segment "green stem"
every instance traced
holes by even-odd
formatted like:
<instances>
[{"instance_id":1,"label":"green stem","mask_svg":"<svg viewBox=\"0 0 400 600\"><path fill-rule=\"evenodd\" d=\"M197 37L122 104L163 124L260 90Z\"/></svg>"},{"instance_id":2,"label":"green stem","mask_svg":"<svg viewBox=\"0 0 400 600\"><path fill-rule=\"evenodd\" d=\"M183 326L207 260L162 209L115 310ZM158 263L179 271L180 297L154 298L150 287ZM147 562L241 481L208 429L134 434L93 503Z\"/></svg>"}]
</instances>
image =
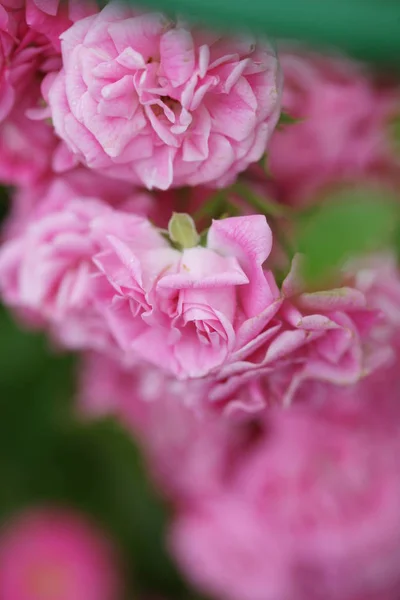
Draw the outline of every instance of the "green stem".
<instances>
[{"instance_id":1,"label":"green stem","mask_svg":"<svg viewBox=\"0 0 400 600\"><path fill-rule=\"evenodd\" d=\"M177 193L176 212L182 213L183 212L189 212L188 207L190 206L191 192L191 188L187 187L183 187L179 189L178 188Z\"/></svg>"},{"instance_id":2,"label":"green stem","mask_svg":"<svg viewBox=\"0 0 400 600\"><path fill-rule=\"evenodd\" d=\"M223 211L225 204L225 191L220 191L215 194L196 211L194 213L192 216L195 222L197 222L208 217L210 218L219 216Z\"/></svg>"},{"instance_id":3,"label":"green stem","mask_svg":"<svg viewBox=\"0 0 400 600\"><path fill-rule=\"evenodd\" d=\"M241 182L237 182L229 188L229 192L236 193L244 199L249 205L262 214L276 218L292 218L294 210L282 204L276 202L268 198L259 195L255 193L245 184Z\"/></svg>"}]
</instances>

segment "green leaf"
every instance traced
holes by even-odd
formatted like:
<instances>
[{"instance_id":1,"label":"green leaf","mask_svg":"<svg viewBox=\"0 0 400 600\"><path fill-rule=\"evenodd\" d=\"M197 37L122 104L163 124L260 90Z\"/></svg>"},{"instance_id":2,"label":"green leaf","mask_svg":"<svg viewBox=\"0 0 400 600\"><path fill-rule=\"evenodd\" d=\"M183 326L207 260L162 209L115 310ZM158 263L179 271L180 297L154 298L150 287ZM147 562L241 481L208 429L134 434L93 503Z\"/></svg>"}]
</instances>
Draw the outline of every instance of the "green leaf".
<instances>
[{"instance_id":1,"label":"green leaf","mask_svg":"<svg viewBox=\"0 0 400 600\"><path fill-rule=\"evenodd\" d=\"M173 16L179 14L225 30L251 31L257 33L284 39L304 41L316 46L329 49L336 47L362 59L388 62L398 67L400 54L400 0L252 0L248 2L233 2L229 0L155 0L142 0L141 5L165 11ZM125 0L136 6L138 0Z\"/></svg>"},{"instance_id":2,"label":"green leaf","mask_svg":"<svg viewBox=\"0 0 400 600\"><path fill-rule=\"evenodd\" d=\"M288 113L284 111L282 111L276 128L280 129L286 126L287 125L293 125L297 123L302 123L303 119L293 117Z\"/></svg>"},{"instance_id":3,"label":"green leaf","mask_svg":"<svg viewBox=\"0 0 400 600\"><path fill-rule=\"evenodd\" d=\"M394 235L399 222L399 199L386 190L377 188L361 187L346 189L333 193L320 205L316 209L309 212L301 218L298 224L298 249L305 255L304 268L304 276L309 281L322 281L328 278L350 258L372 251L378 250L393 243Z\"/></svg>"},{"instance_id":4,"label":"green leaf","mask_svg":"<svg viewBox=\"0 0 400 600\"><path fill-rule=\"evenodd\" d=\"M179 245L182 248L191 248L197 246L200 240L200 236L197 232L195 223L192 217L186 213L173 213L168 225L168 229L170 238L174 243Z\"/></svg>"}]
</instances>

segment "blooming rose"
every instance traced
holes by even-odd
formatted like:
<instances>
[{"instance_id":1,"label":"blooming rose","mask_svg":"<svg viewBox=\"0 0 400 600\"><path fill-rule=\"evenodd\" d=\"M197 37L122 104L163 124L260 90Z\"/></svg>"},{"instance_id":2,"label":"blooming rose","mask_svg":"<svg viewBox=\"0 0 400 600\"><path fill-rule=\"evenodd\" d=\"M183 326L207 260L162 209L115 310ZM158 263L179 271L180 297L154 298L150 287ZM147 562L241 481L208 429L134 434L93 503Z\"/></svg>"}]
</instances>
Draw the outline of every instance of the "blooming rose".
<instances>
[{"instance_id":1,"label":"blooming rose","mask_svg":"<svg viewBox=\"0 0 400 600\"><path fill-rule=\"evenodd\" d=\"M307 292L296 279L297 259L291 272L283 283L281 295L270 272L262 268L271 251L272 235L264 217L255 215L213 221L205 244L178 249L171 246L162 233L144 218L87 197L76 197L62 181L57 181L47 201L39 204L15 238L11 236L0 253L0 286L5 301L16 309L47 323L67 347L103 350L126 361L144 360L181 379L206 378L207 391L190 397L219 410L237 408L256 411L272 403L290 404L304 380L320 380L349 386L392 358L395 344L388 332L392 327L392 316L388 317L377 306L382 300L368 301L368 295L354 285L320 292ZM380 297L390 297L383 285ZM373 292L374 299L379 290L379 284Z\"/></svg>"},{"instance_id":2,"label":"blooming rose","mask_svg":"<svg viewBox=\"0 0 400 600\"><path fill-rule=\"evenodd\" d=\"M205 376L217 372L225 364L240 361L250 354L270 335L269 324L280 305L279 292L271 273L262 269L271 249L272 234L264 216L257 215L213 221L208 233L206 247L196 246L180 251L171 247L162 236L145 247L133 237L125 240L123 231L117 235L111 235L108 217L98 219L94 225L94 231L106 239L109 247L94 257L94 262L114 289L113 301L104 305L104 315L122 351L128 355L132 353L164 369L180 379Z\"/></svg>"},{"instance_id":3,"label":"blooming rose","mask_svg":"<svg viewBox=\"0 0 400 600\"><path fill-rule=\"evenodd\" d=\"M79 21L61 35L62 44L63 68L50 86L47 94L56 131L83 163L115 177L143 183L146 187L166 189L172 186L207 184L225 186L250 164L261 158L279 115L280 105L281 78L276 57L270 46L257 44L250 38L225 39L202 30L191 30L179 21L173 23L159 13L140 13L122 4L111 2L98 14Z\"/></svg>"},{"instance_id":4,"label":"blooming rose","mask_svg":"<svg viewBox=\"0 0 400 600\"><path fill-rule=\"evenodd\" d=\"M392 261L386 257L366 259L363 264L364 271L358 271L354 264L343 275L342 287L318 291L308 292L303 283L299 272L301 257L296 255L290 272L284 281L281 290L284 300L269 326L270 336L240 363L225 364L220 370L208 394L209 403L229 411L237 410L257 411L268 405L281 404L288 405L296 399L305 380L329 382L339 386L352 385L370 373L393 361L398 343L398 317L394 304L398 292L399 274Z\"/></svg>"},{"instance_id":5,"label":"blooming rose","mask_svg":"<svg viewBox=\"0 0 400 600\"><path fill-rule=\"evenodd\" d=\"M268 166L276 184L276 190L281 199L291 202L309 202L315 194L329 185L373 177L392 175L396 165L388 137L388 122L394 112L400 110L400 95L396 88L376 85L360 66L349 61L305 52L297 54L284 50L279 56L285 77L285 85L282 103L285 111L301 121L284 127L274 135L268 154Z\"/></svg>"},{"instance_id":6,"label":"blooming rose","mask_svg":"<svg viewBox=\"0 0 400 600\"><path fill-rule=\"evenodd\" d=\"M390 392L386 386L384 393L397 394L397 415L382 409L383 398L375 398L374 405L365 404L357 386L353 388L353 398L337 404L338 391L331 387L332 398L324 407L314 410L293 408L289 411L271 411L268 419L256 421L259 425L250 427L248 441L234 461L228 445L224 475L217 484L211 481L209 493L184 498L178 505L177 516L172 531L172 548L184 573L203 591L213 597L232 600L358 600L369 598L376 600L397 600L400 592L400 477L397 458L400 440L398 422L399 376ZM376 410L378 400L381 411Z\"/></svg>"},{"instance_id":7,"label":"blooming rose","mask_svg":"<svg viewBox=\"0 0 400 600\"><path fill-rule=\"evenodd\" d=\"M50 508L41 508L28 511L10 521L0 537L0 597L4 600L38 600L53 598L59 600L116 600L120 591L120 584L114 555L106 540L93 526L78 515L69 511Z\"/></svg>"}]
</instances>

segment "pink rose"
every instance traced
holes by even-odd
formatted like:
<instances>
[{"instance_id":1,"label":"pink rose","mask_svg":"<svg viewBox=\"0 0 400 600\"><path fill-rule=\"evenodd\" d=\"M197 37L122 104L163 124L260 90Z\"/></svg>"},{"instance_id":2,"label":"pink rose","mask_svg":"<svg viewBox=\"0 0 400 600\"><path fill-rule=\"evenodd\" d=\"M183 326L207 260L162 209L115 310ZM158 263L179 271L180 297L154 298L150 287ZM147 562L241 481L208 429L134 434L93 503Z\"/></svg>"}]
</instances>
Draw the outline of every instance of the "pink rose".
<instances>
[{"instance_id":1,"label":"pink rose","mask_svg":"<svg viewBox=\"0 0 400 600\"><path fill-rule=\"evenodd\" d=\"M57 162L69 167L74 165L70 157L68 164L57 137L54 133L54 128L48 123L31 121L39 114L48 115L41 105L43 101L41 87L45 75L61 69L61 59L58 36L76 20L93 11L86 0L71 0L68 11L64 0L61 4L56 0L0 0L0 180L6 184L29 186L49 174L53 167L57 168Z\"/></svg>"},{"instance_id":2,"label":"pink rose","mask_svg":"<svg viewBox=\"0 0 400 600\"><path fill-rule=\"evenodd\" d=\"M0 597L4 600L28 600L50 598L61 600L116 600L120 591L120 583L114 553L105 539L93 526L78 515L68 511L50 508L31 510L10 521L3 531L0 540Z\"/></svg>"},{"instance_id":3,"label":"pink rose","mask_svg":"<svg viewBox=\"0 0 400 600\"><path fill-rule=\"evenodd\" d=\"M54 210L67 206L72 197L89 198L97 198L109 205L125 210L148 216L158 225L159 206L148 192L134 188L129 183L109 178L82 166L80 166L60 175L49 172L33 185L17 188L11 196L11 211L5 225L5 237L9 238L23 231L29 222L42 216L50 209ZM30 169L35 162L35 157L31 158L31 162L27 161L21 165L21 173L25 173L25 169ZM160 218L160 225L164 224L165 218ZM40 156L36 145L38 161ZM12 164L11 159L9 164L11 169ZM0 174L2 166L0 160ZM24 146L25 153L28 147ZM20 163L14 163L15 167Z\"/></svg>"},{"instance_id":4,"label":"pink rose","mask_svg":"<svg viewBox=\"0 0 400 600\"><path fill-rule=\"evenodd\" d=\"M1 251L0 270L1 289L5 301L18 309L26 310L52 322L62 322L68 314L85 306L90 295L91 277L94 270L91 266L91 258L97 247L90 235L90 223L92 218L100 212L110 210L107 206L90 199L74 199L63 209L61 204L54 206L46 206L39 218L32 221L20 235L4 244ZM60 184L52 192L61 199L64 191L59 191Z\"/></svg>"},{"instance_id":5,"label":"pink rose","mask_svg":"<svg viewBox=\"0 0 400 600\"><path fill-rule=\"evenodd\" d=\"M14 80L19 77L13 77L14 73L11 67L13 58L18 49L18 33L20 26L23 26L24 17L23 10L23 1L16 0L10 3L1 2L0 7L0 85L1 89L0 98L0 122L4 119L13 107L15 98Z\"/></svg>"},{"instance_id":6,"label":"pink rose","mask_svg":"<svg viewBox=\"0 0 400 600\"><path fill-rule=\"evenodd\" d=\"M355 383L370 371L391 358L390 348L382 348L382 344L370 347L368 343L373 328L378 325L381 316L376 308L369 305L367 297L359 290L352 287L340 287L336 289L318 291L310 293L303 289L296 289L298 282L296 272L299 263L295 260L291 271L282 286L282 291L288 299L282 306L281 317L297 332L301 332L304 338L300 352L304 352L303 363L296 377L298 381L311 378L343 385ZM290 384L295 390L295 380Z\"/></svg>"},{"instance_id":7,"label":"pink rose","mask_svg":"<svg viewBox=\"0 0 400 600\"><path fill-rule=\"evenodd\" d=\"M51 169L53 153L57 144L53 129L49 124L42 121L33 121L26 116L25 109L30 106L25 100L17 103L17 105L0 124L0 181L4 184L10 185L29 186L36 184L44 177L48 175Z\"/></svg>"},{"instance_id":8,"label":"pink rose","mask_svg":"<svg viewBox=\"0 0 400 600\"><path fill-rule=\"evenodd\" d=\"M52 43L57 51L60 51L60 35L75 22L91 14L95 13L97 9L96 0L26 0L26 19L29 26L33 29L44 34Z\"/></svg>"},{"instance_id":9,"label":"pink rose","mask_svg":"<svg viewBox=\"0 0 400 600\"><path fill-rule=\"evenodd\" d=\"M268 164L275 181L278 195L284 200L291 202L308 202L318 192L329 185L373 177L380 177L393 171L396 165L388 138L388 122L395 110L400 108L400 94L394 87L381 87L375 84L360 66L349 61L308 53L281 52L280 57L285 77L285 85L282 104L285 111L302 121L276 132L268 152Z\"/></svg>"},{"instance_id":10,"label":"pink rose","mask_svg":"<svg viewBox=\"0 0 400 600\"><path fill-rule=\"evenodd\" d=\"M375 406L365 404L358 388L353 388L353 398L336 405L337 392L333 389L333 397L324 408L311 410L293 408L289 411L271 411L269 417L241 425L249 434L235 461L227 445L225 474L217 484L210 481L210 492L186 498L179 504L171 538L173 551L183 571L200 590L214 597L229 600L359 600L396 600L400 593L400 476L398 467L399 435L397 401L397 417L390 411L377 412ZM398 395L399 378L390 393Z\"/></svg>"},{"instance_id":11,"label":"pink rose","mask_svg":"<svg viewBox=\"0 0 400 600\"><path fill-rule=\"evenodd\" d=\"M208 394L209 403L230 412L236 409L257 412L267 406L283 404L287 406L298 398L305 381L320 381L342 386L353 385L370 373L393 362L399 338L394 319L396 315L394 305L398 292L399 274L393 263L383 258L376 263L373 258L364 260L364 274L354 266L343 274L342 286L335 289L307 292L299 273L300 257L296 255L290 272L284 281L281 289L284 300L269 327L270 336L239 364L227 364L221 368Z\"/></svg>"},{"instance_id":12,"label":"pink rose","mask_svg":"<svg viewBox=\"0 0 400 600\"><path fill-rule=\"evenodd\" d=\"M190 30L180 21L174 23L159 13L141 13L112 1L98 14L79 21L62 35L63 69L49 87L48 99L56 132L84 164L115 177L143 183L148 188L167 189L171 186L210 184L222 187L233 181L236 175L261 157L278 119L280 108L281 78L275 54L270 47L257 44L249 38L226 39L202 30Z\"/></svg>"},{"instance_id":13,"label":"pink rose","mask_svg":"<svg viewBox=\"0 0 400 600\"><path fill-rule=\"evenodd\" d=\"M364 260L360 260L349 266L350 275L354 286L365 294L369 305L380 312L382 316L378 327L374 328L376 341L382 345L393 346L400 349L400 273L397 258L393 253L388 252L369 256Z\"/></svg>"},{"instance_id":14,"label":"pink rose","mask_svg":"<svg viewBox=\"0 0 400 600\"><path fill-rule=\"evenodd\" d=\"M1 0L0 6L0 122L4 120L14 106L18 106L20 102L24 102L26 92L31 96L34 89L35 103L39 98L39 86L44 74L52 70L60 68L61 62L47 38L29 28L25 18L24 3L19 0L12 0L8 2Z\"/></svg>"},{"instance_id":15,"label":"pink rose","mask_svg":"<svg viewBox=\"0 0 400 600\"><path fill-rule=\"evenodd\" d=\"M33 213L19 229L15 226L16 236L9 238L0 250L0 287L4 300L24 317L38 324L46 324L61 343L69 348L111 348L116 346L109 339L110 335L101 314L97 309L97 302L104 303L112 290L107 282L105 287L91 258L104 247L102 238L93 232L93 222L104 214L112 230L114 212L111 207L97 199L76 195L76 191L61 180L56 180L49 189L46 197L33 209ZM158 235L146 219L120 211L118 215L118 228L124 227L126 233L137 236L139 242L143 236L158 239Z\"/></svg>"},{"instance_id":16,"label":"pink rose","mask_svg":"<svg viewBox=\"0 0 400 600\"><path fill-rule=\"evenodd\" d=\"M61 57L55 50L46 36L32 29L27 25L25 11L25 2L18 0L0 0L0 178L3 183L15 185L30 185L36 182L50 170L52 162L52 156L57 143L53 128L47 123L34 123L28 117L29 112L36 109L42 99L40 88L44 75L61 67ZM35 152L31 151L35 146Z\"/></svg>"},{"instance_id":17,"label":"pink rose","mask_svg":"<svg viewBox=\"0 0 400 600\"><path fill-rule=\"evenodd\" d=\"M271 249L272 235L264 216L257 215L245 217L230 218L213 222L209 230L205 248L199 245L179 251L171 247L161 235L145 248L133 237L127 239L120 235L110 235L110 224L107 218L97 220L94 226L95 233L107 239L109 248L94 257L94 262L114 289L112 302L104 305L104 315L113 334L125 355L133 354L163 368L180 379L203 377L218 372L224 364L241 361L250 354L269 336L269 324L280 305L279 292L271 273L262 269Z\"/></svg>"}]
</instances>

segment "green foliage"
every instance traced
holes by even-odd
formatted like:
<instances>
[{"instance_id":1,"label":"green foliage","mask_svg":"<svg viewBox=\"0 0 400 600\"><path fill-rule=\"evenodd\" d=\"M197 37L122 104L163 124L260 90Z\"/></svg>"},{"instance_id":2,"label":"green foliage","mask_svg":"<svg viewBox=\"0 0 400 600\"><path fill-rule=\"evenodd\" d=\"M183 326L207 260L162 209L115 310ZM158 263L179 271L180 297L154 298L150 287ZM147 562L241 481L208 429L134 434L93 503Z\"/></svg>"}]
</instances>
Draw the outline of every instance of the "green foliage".
<instances>
[{"instance_id":1,"label":"green foliage","mask_svg":"<svg viewBox=\"0 0 400 600\"><path fill-rule=\"evenodd\" d=\"M314 209L306 213L298 222L298 249L305 254L304 275L308 281L324 281L349 259L363 253L384 248L392 242L399 222L399 200L386 190L373 187L362 187L343 190L334 193Z\"/></svg>"},{"instance_id":2,"label":"green foliage","mask_svg":"<svg viewBox=\"0 0 400 600\"><path fill-rule=\"evenodd\" d=\"M78 422L72 402L74 394L75 359L69 356L50 353L44 336L22 332L4 309L0 307L0 478L0 522L4 522L16 511L32 505L54 503L74 507L96 520L115 541L121 553L132 595L134 590L152 592L176 599L189 597L187 592L166 554L163 541L166 518L165 510L147 480L141 458L129 435L115 421L107 420L91 423Z\"/></svg>"},{"instance_id":3,"label":"green foliage","mask_svg":"<svg viewBox=\"0 0 400 600\"><path fill-rule=\"evenodd\" d=\"M300 119L293 117L288 113L284 111L282 111L280 115L280 117L277 126L278 129L282 129L284 127L288 125L293 125L297 123L299 123L303 121L303 119Z\"/></svg>"},{"instance_id":4,"label":"green foliage","mask_svg":"<svg viewBox=\"0 0 400 600\"><path fill-rule=\"evenodd\" d=\"M277 218L284 218L292 215L292 210L287 206L265 195L260 195L254 192L253 188L240 180L231 186L226 191L227 195L231 193L237 194L250 206L258 213L263 214L268 217Z\"/></svg>"},{"instance_id":5,"label":"green foliage","mask_svg":"<svg viewBox=\"0 0 400 600\"><path fill-rule=\"evenodd\" d=\"M152 9L160 9L172 15L179 14L220 28L240 30L248 29L254 32L279 38L303 41L326 49L338 48L362 59L387 62L395 66L399 66L400 48L400 0L252 0L248 2L234 2L228 0L143 0L139 3ZM138 0L125 0L136 6Z\"/></svg>"}]
</instances>

